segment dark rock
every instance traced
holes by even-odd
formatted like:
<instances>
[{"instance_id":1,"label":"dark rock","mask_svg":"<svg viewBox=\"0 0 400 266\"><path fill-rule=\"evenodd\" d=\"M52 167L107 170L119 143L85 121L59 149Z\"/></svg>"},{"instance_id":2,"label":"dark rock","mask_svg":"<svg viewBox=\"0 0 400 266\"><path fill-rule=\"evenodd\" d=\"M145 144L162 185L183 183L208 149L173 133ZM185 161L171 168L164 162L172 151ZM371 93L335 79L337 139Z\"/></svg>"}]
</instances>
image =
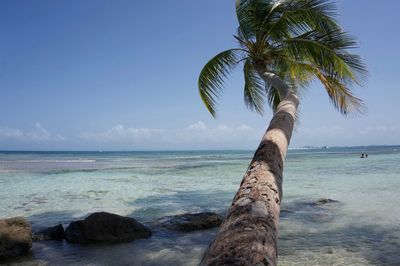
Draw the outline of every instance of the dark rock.
<instances>
[{"instance_id":1,"label":"dark rock","mask_svg":"<svg viewBox=\"0 0 400 266\"><path fill-rule=\"evenodd\" d=\"M289 213L293 213L293 211L286 208L282 208L280 211L281 214Z\"/></svg>"},{"instance_id":2,"label":"dark rock","mask_svg":"<svg viewBox=\"0 0 400 266\"><path fill-rule=\"evenodd\" d=\"M106 243L127 242L141 238L147 238L151 236L151 231L145 226L134 219L133 218L125 217L114 214L102 212L92 214L83 220L72 222L70 224L65 230L65 237L67 241L74 243Z\"/></svg>"},{"instance_id":3,"label":"dark rock","mask_svg":"<svg viewBox=\"0 0 400 266\"><path fill-rule=\"evenodd\" d=\"M53 240L62 240L64 237L64 229L62 225L60 223L59 225L52 227L46 228L35 233L34 233L33 237L33 241Z\"/></svg>"},{"instance_id":4,"label":"dark rock","mask_svg":"<svg viewBox=\"0 0 400 266\"><path fill-rule=\"evenodd\" d=\"M314 205L322 205L334 203L338 203L339 201L327 198L324 198L317 200Z\"/></svg>"},{"instance_id":5,"label":"dark rock","mask_svg":"<svg viewBox=\"0 0 400 266\"><path fill-rule=\"evenodd\" d=\"M32 244L32 233L30 225L25 218L21 217L14 217L16 218L2 219L0 221L0 258L9 258L19 256L25 254L31 250Z\"/></svg>"},{"instance_id":6,"label":"dark rock","mask_svg":"<svg viewBox=\"0 0 400 266\"><path fill-rule=\"evenodd\" d=\"M65 239L70 242L73 243L90 243L91 241L85 237L84 232L84 231L88 229L84 227L83 222L82 220L79 221L71 222L67 228L66 226L65 233Z\"/></svg>"},{"instance_id":7,"label":"dark rock","mask_svg":"<svg viewBox=\"0 0 400 266\"><path fill-rule=\"evenodd\" d=\"M192 214L188 213L180 215L172 216L165 217L159 220L161 227L172 230L179 231L190 231L208 229L219 226L222 221L222 217L215 213L209 212L200 213Z\"/></svg>"},{"instance_id":8,"label":"dark rock","mask_svg":"<svg viewBox=\"0 0 400 266\"><path fill-rule=\"evenodd\" d=\"M280 211L280 217L283 218L293 213L293 211L286 208L282 208Z\"/></svg>"}]
</instances>

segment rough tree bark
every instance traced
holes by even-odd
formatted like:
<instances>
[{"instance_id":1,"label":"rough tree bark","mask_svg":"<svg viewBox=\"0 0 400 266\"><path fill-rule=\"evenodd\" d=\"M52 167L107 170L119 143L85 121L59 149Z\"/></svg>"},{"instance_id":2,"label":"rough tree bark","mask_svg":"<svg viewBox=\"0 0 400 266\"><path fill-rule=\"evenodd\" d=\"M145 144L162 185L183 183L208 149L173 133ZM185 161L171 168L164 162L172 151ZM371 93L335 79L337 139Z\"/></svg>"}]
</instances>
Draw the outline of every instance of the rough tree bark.
<instances>
[{"instance_id":1,"label":"rough tree bark","mask_svg":"<svg viewBox=\"0 0 400 266\"><path fill-rule=\"evenodd\" d=\"M288 90L286 85L278 77L271 73L263 72L262 77L268 82L278 88L281 93L286 92L275 113L266 132L263 137L244 176L239 189L234 198L227 215L222 223L215 239L204 254L201 265L264 265L277 266L277 242L279 223L280 205L282 197L282 178L284 162L294 125L298 103L298 99L296 95Z\"/></svg>"}]
</instances>

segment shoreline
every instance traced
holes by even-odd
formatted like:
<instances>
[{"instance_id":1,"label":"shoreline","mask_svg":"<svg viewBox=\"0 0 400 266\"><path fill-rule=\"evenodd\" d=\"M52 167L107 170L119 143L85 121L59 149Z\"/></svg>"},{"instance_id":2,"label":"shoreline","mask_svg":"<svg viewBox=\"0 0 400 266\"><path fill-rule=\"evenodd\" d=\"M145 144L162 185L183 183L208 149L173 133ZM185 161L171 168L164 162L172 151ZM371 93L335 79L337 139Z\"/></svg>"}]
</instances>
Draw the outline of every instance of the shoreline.
<instances>
[{"instance_id":1,"label":"shoreline","mask_svg":"<svg viewBox=\"0 0 400 266\"><path fill-rule=\"evenodd\" d=\"M64 153L143 153L147 152L152 153L158 153L181 152L221 152L225 151L232 152L254 152L254 148L243 149L239 148L213 149L176 149L178 150L171 149L167 149L159 150L155 149L143 150L97 150L73 150L75 149L65 150L60 149L54 150L22 150L18 149L12 150L4 150L0 148L0 153ZM296 150L321 149L335 149L347 149L378 148L376 147L388 148L392 147L396 148L400 148L400 144L375 144L371 145L323 145L319 146L307 145L293 147L289 147L289 150Z\"/></svg>"}]
</instances>

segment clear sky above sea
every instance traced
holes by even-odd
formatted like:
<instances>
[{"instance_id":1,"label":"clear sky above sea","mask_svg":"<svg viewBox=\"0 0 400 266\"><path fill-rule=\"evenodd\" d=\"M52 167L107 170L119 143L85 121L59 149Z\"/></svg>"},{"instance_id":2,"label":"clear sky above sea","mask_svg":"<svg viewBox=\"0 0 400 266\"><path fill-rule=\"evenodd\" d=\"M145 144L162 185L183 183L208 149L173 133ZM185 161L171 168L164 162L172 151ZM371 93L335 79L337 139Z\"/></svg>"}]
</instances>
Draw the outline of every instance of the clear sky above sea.
<instances>
[{"instance_id":1,"label":"clear sky above sea","mask_svg":"<svg viewBox=\"0 0 400 266\"><path fill-rule=\"evenodd\" d=\"M263 117L249 111L244 107L242 73L239 68L226 84L225 93L218 108L218 119L213 119L201 102L197 89L197 79L202 66L215 54L236 45L233 35L237 27L233 0L204 0L200 1L176 0L164 1L42 0L38 1L2 0L0 7L0 150L126 150L199 149L255 149L271 117L269 109ZM399 85L400 63L400 0L338 0L339 20L341 25L359 40L360 48L356 50L366 61L370 75L365 87L355 89L356 94L365 101L368 108L367 114L344 118L332 107L322 86L316 83L302 94L299 123L292 139L291 147L312 146L400 144L400 89Z\"/></svg>"}]
</instances>

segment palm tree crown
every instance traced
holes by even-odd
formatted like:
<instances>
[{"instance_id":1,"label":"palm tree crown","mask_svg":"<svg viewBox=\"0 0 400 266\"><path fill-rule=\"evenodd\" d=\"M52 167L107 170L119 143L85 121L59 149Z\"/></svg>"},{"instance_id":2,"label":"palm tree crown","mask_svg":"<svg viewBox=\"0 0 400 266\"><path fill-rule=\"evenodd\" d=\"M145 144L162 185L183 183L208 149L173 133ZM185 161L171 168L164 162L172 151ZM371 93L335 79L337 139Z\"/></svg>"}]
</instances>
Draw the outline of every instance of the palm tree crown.
<instances>
[{"instance_id":1,"label":"palm tree crown","mask_svg":"<svg viewBox=\"0 0 400 266\"><path fill-rule=\"evenodd\" d=\"M356 41L339 27L335 19L336 13L336 6L329 0L236 0L236 9L239 26L235 37L240 47L221 52L210 60L204 67L200 74L198 83L200 95L209 112L215 117L216 111L216 101L221 95L224 80L238 64L243 64L244 78L244 101L248 108L262 114L265 101L274 110L288 91L296 93L298 89L308 85L312 80L317 79L323 84L334 106L343 114L347 114L351 111L360 111L363 105L361 100L355 97L349 88L353 83L360 84L366 79L367 71L359 56L348 51L356 46ZM285 87L279 86L265 77L265 72L272 73L285 83Z\"/></svg>"}]
</instances>

